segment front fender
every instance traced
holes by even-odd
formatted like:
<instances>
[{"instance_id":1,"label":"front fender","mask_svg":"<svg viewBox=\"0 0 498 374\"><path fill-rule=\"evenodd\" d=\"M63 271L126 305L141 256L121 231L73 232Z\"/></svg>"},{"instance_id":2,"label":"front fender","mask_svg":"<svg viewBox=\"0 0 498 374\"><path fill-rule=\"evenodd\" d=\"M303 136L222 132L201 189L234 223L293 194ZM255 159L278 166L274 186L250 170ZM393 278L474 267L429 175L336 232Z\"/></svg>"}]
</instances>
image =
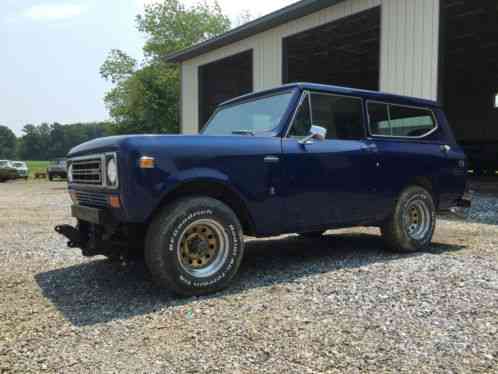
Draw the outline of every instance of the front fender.
<instances>
[{"instance_id":1,"label":"front fender","mask_svg":"<svg viewBox=\"0 0 498 374\"><path fill-rule=\"evenodd\" d=\"M169 195L182 188L190 184L197 183L206 183L217 184L228 189L238 196L247 207L247 201L243 195L230 181L229 177L225 174L217 170L208 168L194 168L170 173L164 173L159 169L141 170L136 177L137 184L135 185L134 192L128 191L129 196L124 199L130 221L135 222L148 222Z\"/></svg>"}]
</instances>

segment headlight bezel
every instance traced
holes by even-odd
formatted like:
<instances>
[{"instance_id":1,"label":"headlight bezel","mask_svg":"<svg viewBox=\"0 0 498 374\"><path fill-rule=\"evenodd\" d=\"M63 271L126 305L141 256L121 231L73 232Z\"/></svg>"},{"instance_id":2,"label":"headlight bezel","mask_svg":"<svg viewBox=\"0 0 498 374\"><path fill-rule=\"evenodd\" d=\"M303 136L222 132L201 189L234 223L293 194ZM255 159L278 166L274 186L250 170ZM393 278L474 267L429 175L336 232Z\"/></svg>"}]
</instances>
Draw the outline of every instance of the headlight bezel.
<instances>
[{"instance_id":1,"label":"headlight bezel","mask_svg":"<svg viewBox=\"0 0 498 374\"><path fill-rule=\"evenodd\" d=\"M104 152L106 153L92 154L70 158L68 158L66 172L69 185L77 187L96 189L118 190L120 183L119 160L117 152ZM74 164L78 163L78 164L97 159L99 160L100 183L87 183L79 180L75 181L74 174ZM108 165L112 159L115 165L116 179L114 182L109 178Z\"/></svg>"},{"instance_id":2,"label":"headlight bezel","mask_svg":"<svg viewBox=\"0 0 498 374\"><path fill-rule=\"evenodd\" d=\"M118 161L116 153L106 153L104 159L104 173L105 187L115 189L119 187L119 168ZM114 174L115 181L113 181L109 173L110 169ZM113 163L111 167L111 162Z\"/></svg>"}]
</instances>

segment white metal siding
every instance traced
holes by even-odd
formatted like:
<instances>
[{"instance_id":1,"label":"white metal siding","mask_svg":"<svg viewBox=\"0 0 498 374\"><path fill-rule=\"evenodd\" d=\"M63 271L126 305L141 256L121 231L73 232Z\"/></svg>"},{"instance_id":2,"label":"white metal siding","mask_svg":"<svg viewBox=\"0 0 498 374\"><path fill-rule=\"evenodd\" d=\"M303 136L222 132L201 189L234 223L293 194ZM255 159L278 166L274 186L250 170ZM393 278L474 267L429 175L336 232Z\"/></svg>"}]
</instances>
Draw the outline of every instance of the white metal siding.
<instances>
[{"instance_id":1,"label":"white metal siding","mask_svg":"<svg viewBox=\"0 0 498 374\"><path fill-rule=\"evenodd\" d=\"M198 126L198 94L198 70L199 66L252 49L254 61L253 66L253 86L256 91L280 85L282 81L282 40L288 36L382 5L380 87L382 91L437 100L438 86L439 13L440 0L349 0L243 40L197 57L182 63L182 132L187 133L196 133Z\"/></svg>"},{"instance_id":2,"label":"white metal siding","mask_svg":"<svg viewBox=\"0 0 498 374\"><path fill-rule=\"evenodd\" d=\"M436 100L438 88L439 16L440 0L382 0L381 51L381 76L380 87L382 91Z\"/></svg>"},{"instance_id":3,"label":"white metal siding","mask_svg":"<svg viewBox=\"0 0 498 374\"><path fill-rule=\"evenodd\" d=\"M256 91L277 86L282 84L282 40L286 37L339 19L380 5L382 0L349 0L296 20L238 42L186 61L181 64L183 76L182 83L182 133L197 133L199 119L198 114L198 70L199 66L222 59L247 50L252 49L254 61L253 66L253 86ZM415 2L420 0L410 0Z\"/></svg>"}]
</instances>

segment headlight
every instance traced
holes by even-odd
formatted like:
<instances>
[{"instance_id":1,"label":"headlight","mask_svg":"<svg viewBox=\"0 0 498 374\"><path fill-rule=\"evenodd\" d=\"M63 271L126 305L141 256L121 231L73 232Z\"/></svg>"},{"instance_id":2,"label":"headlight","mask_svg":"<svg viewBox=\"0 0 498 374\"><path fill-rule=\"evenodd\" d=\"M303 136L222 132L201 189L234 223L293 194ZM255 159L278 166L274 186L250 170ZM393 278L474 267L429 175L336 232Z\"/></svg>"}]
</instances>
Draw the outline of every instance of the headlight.
<instances>
[{"instance_id":1,"label":"headlight","mask_svg":"<svg viewBox=\"0 0 498 374\"><path fill-rule=\"evenodd\" d=\"M109 185L114 186L117 184L118 176L117 164L115 158L110 158L107 163L106 167L107 173L107 178Z\"/></svg>"}]
</instances>

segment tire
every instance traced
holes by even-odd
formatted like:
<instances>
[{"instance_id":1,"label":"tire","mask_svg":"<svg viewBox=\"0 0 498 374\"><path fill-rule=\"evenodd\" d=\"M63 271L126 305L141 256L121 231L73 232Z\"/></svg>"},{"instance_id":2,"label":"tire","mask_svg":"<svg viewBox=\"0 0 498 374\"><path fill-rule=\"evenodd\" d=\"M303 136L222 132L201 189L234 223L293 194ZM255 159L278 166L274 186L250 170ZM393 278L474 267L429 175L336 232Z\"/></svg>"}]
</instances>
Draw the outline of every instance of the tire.
<instances>
[{"instance_id":1,"label":"tire","mask_svg":"<svg viewBox=\"0 0 498 374\"><path fill-rule=\"evenodd\" d=\"M48 177L49 181L53 181L53 177L52 174L48 174Z\"/></svg>"},{"instance_id":2,"label":"tire","mask_svg":"<svg viewBox=\"0 0 498 374\"><path fill-rule=\"evenodd\" d=\"M435 231L436 219L435 205L432 195L424 188L417 186L410 186L401 193L397 201L396 206L392 215L381 227L381 231L387 248L392 251L410 253L425 250L429 247Z\"/></svg>"},{"instance_id":3,"label":"tire","mask_svg":"<svg viewBox=\"0 0 498 374\"><path fill-rule=\"evenodd\" d=\"M308 238L310 239L317 238L321 238L324 234L327 231L315 231L311 232L301 233L299 235L304 238Z\"/></svg>"},{"instance_id":4,"label":"tire","mask_svg":"<svg viewBox=\"0 0 498 374\"><path fill-rule=\"evenodd\" d=\"M244 245L242 228L236 215L229 207L217 200L206 197L190 197L178 201L162 209L153 221L147 232L145 250L145 262L154 280L159 286L167 288L180 295L187 296L198 296L217 292L227 287L238 272L244 253Z\"/></svg>"}]
</instances>

